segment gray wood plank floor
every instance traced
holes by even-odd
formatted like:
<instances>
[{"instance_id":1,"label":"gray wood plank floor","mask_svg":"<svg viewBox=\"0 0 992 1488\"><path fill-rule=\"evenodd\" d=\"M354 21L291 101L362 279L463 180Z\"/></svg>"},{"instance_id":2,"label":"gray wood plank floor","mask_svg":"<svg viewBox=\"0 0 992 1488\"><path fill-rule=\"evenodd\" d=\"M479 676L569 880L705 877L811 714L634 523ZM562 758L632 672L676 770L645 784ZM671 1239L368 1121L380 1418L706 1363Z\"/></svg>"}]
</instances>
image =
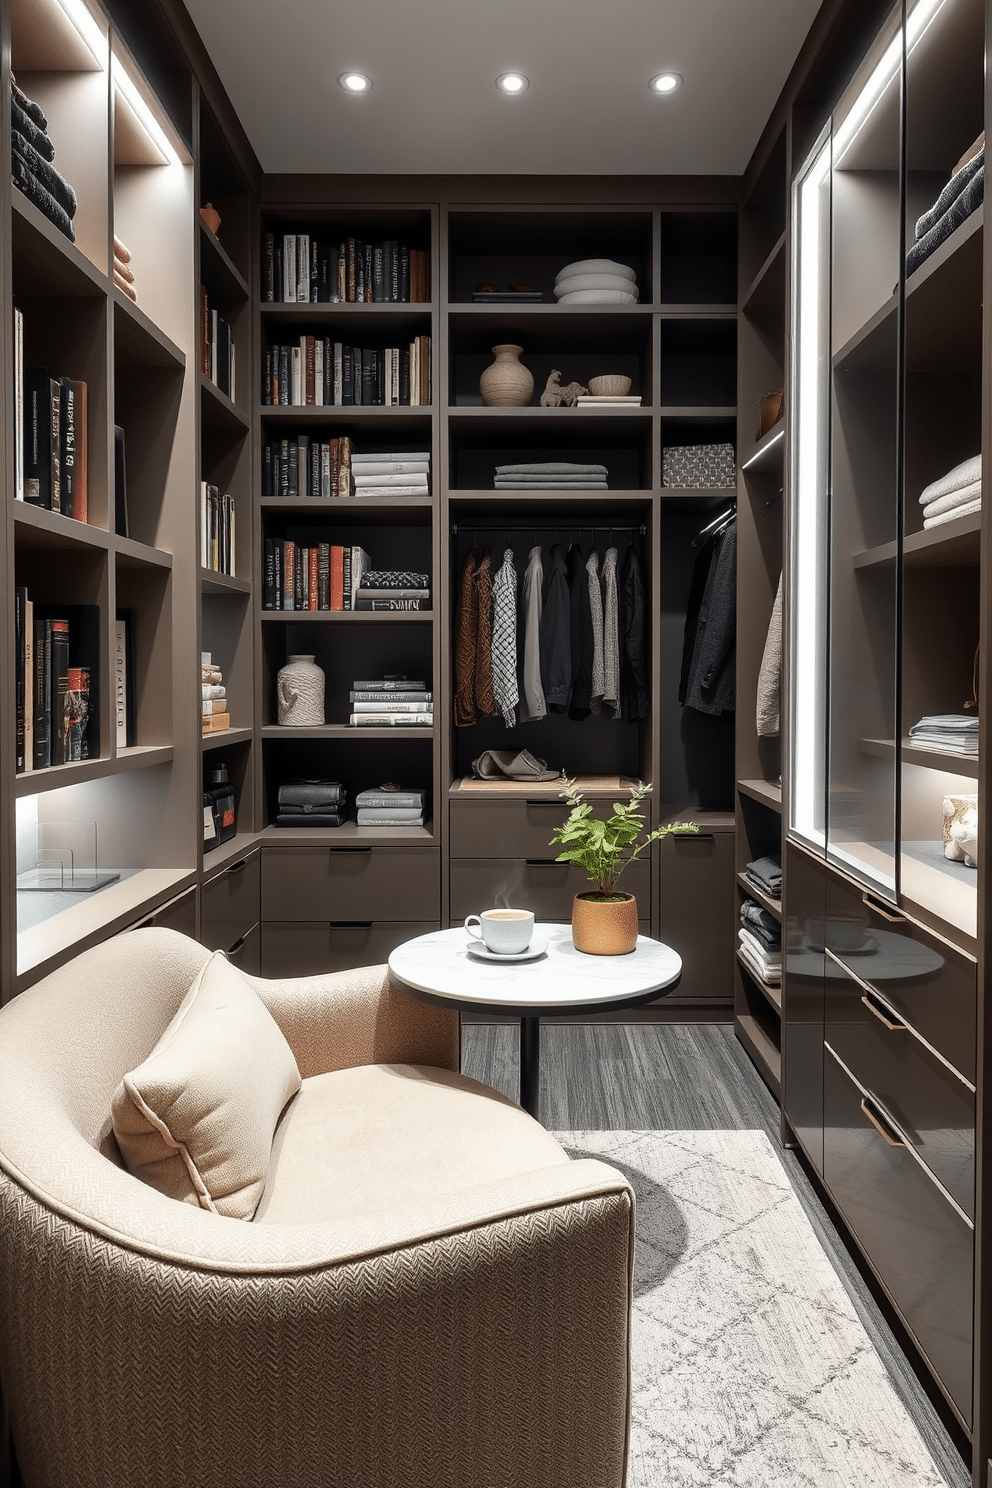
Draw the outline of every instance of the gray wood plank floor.
<instances>
[{"instance_id":1,"label":"gray wood plank floor","mask_svg":"<svg viewBox=\"0 0 992 1488\"><path fill-rule=\"evenodd\" d=\"M953 1440L842 1239L798 1155L781 1147L778 1107L728 1024L548 1024L541 1027L541 1120L549 1130L764 1130L771 1140L820 1241L841 1278L904 1403L924 1437L948 1486L967 1488L972 1478L962 1458L965 1443ZM515 1100L519 1096L518 1029L516 1024L463 1024L462 1071Z\"/></svg>"}]
</instances>

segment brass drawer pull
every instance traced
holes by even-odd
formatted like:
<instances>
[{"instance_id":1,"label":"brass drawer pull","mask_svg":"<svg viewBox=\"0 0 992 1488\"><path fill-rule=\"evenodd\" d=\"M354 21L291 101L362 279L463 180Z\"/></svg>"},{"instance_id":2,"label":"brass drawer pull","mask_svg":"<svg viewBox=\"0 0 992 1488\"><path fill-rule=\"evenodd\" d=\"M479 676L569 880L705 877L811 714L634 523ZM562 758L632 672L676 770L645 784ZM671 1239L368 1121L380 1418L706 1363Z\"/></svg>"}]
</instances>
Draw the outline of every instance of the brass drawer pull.
<instances>
[{"instance_id":1,"label":"brass drawer pull","mask_svg":"<svg viewBox=\"0 0 992 1488\"><path fill-rule=\"evenodd\" d=\"M907 917L899 911L892 912L892 906L887 905L885 909L879 900L866 889L862 895L862 901L869 910L877 914L883 919L890 923L897 924L907 923Z\"/></svg>"},{"instance_id":2,"label":"brass drawer pull","mask_svg":"<svg viewBox=\"0 0 992 1488\"><path fill-rule=\"evenodd\" d=\"M863 1097L860 1106L862 1112L888 1146L904 1148L908 1144L892 1136L883 1124L882 1118L875 1116L869 1106L867 1097Z\"/></svg>"},{"instance_id":3,"label":"brass drawer pull","mask_svg":"<svg viewBox=\"0 0 992 1488\"><path fill-rule=\"evenodd\" d=\"M889 1031L907 1032L907 1028L905 1023L889 1011L876 1006L871 994L865 993L861 998L862 1003L874 1017Z\"/></svg>"}]
</instances>

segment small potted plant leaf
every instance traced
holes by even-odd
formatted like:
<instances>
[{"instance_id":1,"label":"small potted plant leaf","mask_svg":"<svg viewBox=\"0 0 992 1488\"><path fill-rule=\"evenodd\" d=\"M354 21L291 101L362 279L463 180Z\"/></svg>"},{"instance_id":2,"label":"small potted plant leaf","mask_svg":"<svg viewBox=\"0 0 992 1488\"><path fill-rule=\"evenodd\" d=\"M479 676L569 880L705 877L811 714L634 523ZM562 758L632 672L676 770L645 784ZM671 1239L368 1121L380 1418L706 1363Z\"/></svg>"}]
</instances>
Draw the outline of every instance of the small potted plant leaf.
<instances>
[{"instance_id":1,"label":"small potted plant leaf","mask_svg":"<svg viewBox=\"0 0 992 1488\"><path fill-rule=\"evenodd\" d=\"M695 833L699 829L691 823L673 823L644 834L645 820L641 803L652 787L639 782L630 788L629 802L613 802L613 814L606 819L598 818L573 781L566 779L561 795L571 808L568 817L552 836L551 844L563 847L555 861L577 864L595 887L574 897L572 915L572 939L576 950L590 954L613 955L632 952L637 940L638 913L635 896L617 889L617 883L624 869L652 842L674 833Z\"/></svg>"}]
</instances>

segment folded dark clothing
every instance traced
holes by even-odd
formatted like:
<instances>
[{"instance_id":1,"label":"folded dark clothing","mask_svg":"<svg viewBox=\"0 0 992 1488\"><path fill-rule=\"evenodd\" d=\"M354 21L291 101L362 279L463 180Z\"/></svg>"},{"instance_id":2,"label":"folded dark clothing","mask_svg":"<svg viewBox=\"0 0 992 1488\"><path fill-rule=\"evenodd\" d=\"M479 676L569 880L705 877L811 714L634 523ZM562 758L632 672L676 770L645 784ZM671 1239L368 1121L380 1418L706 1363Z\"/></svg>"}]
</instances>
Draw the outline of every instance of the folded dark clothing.
<instances>
[{"instance_id":1,"label":"folded dark clothing","mask_svg":"<svg viewBox=\"0 0 992 1488\"><path fill-rule=\"evenodd\" d=\"M918 242L936 225L955 201L967 188L972 180L984 166L984 144L965 165L948 180L933 205L918 219L915 229L915 237Z\"/></svg>"},{"instance_id":2,"label":"folded dark clothing","mask_svg":"<svg viewBox=\"0 0 992 1488\"><path fill-rule=\"evenodd\" d=\"M62 208L29 170L22 158L15 154L12 157L12 178L14 183L43 214L70 240L75 241L74 232L71 220Z\"/></svg>"},{"instance_id":3,"label":"folded dark clothing","mask_svg":"<svg viewBox=\"0 0 992 1488\"><path fill-rule=\"evenodd\" d=\"M12 94L11 103L11 116L12 126L28 139L41 156L49 162L55 159L55 147L47 133L34 120Z\"/></svg>"},{"instance_id":4,"label":"folded dark clothing","mask_svg":"<svg viewBox=\"0 0 992 1488\"><path fill-rule=\"evenodd\" d=\"M931 229L914 243L907 254L906 271L909 276L982 204L984 196L984 163Z\"/></svg>"},{"instance_id":5,"label":"folded dark clothing","mask_svg":"<svg viewBox=\"0 0 992 1488\"><path fill-rule=\"evenodd\" d=\"M768 855L745 865L745 872L748 878L772 897L781 898L782 880L781 857L776 855Z\"/></svg>"},{"instance_id":6,"label":"folded dark clothing","mask_svg":"<svg viewBox=\"0 0 992 1488\"><path fill-rule=\"evenodd\" d=\"M15 129L12 133L12 148L23 160L40 184L47 189L71 220L74 216L77 209L77 198L74 190L49 161L45 160L23 135Z\"/></svg>"},{"instance_id":7,"label":"folded dark clothing","mask_svg":"<svg viewBox=\"0 0 992 1488\"><path fill-rule=\"evenodd\" d=\"M317 828L338 827L345 822L346 816L342 814L324 813L325 814L312 813L305 815L300 813L286 815L282 814L277 815L275 822L276 827L302 828Z\"/></svg>"},{"instance_id":8,"label":"folded dark clothing","mask_svg":"<svg viewBox=\"0 0 992 1488\"><path fill-rule=\"evenodd\" d=\"M781 949L781 927L778 921L766 910L752 900L745 900L742 905L740 916L741 923L761 944L766 950L776 952Z\"/></svg>"},{"instance_id":9,"label":"folded dark clothing","mask_svg":"<svg viewBox=\"0 0 992 1488\"><path fill-rule=\"evenodd\" d=\"M11 91L12 97L29 116L39 128L47 134L48 128L48 121L39 104L28 98L20 87L11 79Z\"/></svg>"}]
</instances>

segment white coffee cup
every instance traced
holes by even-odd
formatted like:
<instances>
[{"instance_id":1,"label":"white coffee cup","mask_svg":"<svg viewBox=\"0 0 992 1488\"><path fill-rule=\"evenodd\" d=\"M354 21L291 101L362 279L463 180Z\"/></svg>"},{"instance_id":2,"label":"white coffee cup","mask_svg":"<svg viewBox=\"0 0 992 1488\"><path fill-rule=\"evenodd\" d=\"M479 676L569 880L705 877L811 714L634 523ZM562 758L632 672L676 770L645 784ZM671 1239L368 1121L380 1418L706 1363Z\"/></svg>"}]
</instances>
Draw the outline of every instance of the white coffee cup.
<instances>
[{"instance_id":1,"label":"white coffee cup","mask_svg":"<svg viewBox=\"0 0 992 1488\"><path fill-rule=\"evenodd\" d=\"M470 936L483 942L488 950L496 954L517 954L526 950L531 942L535 918L532 911L506 908L494 908L466 918L464 924Z\"/></svg>"}]
</instances>

